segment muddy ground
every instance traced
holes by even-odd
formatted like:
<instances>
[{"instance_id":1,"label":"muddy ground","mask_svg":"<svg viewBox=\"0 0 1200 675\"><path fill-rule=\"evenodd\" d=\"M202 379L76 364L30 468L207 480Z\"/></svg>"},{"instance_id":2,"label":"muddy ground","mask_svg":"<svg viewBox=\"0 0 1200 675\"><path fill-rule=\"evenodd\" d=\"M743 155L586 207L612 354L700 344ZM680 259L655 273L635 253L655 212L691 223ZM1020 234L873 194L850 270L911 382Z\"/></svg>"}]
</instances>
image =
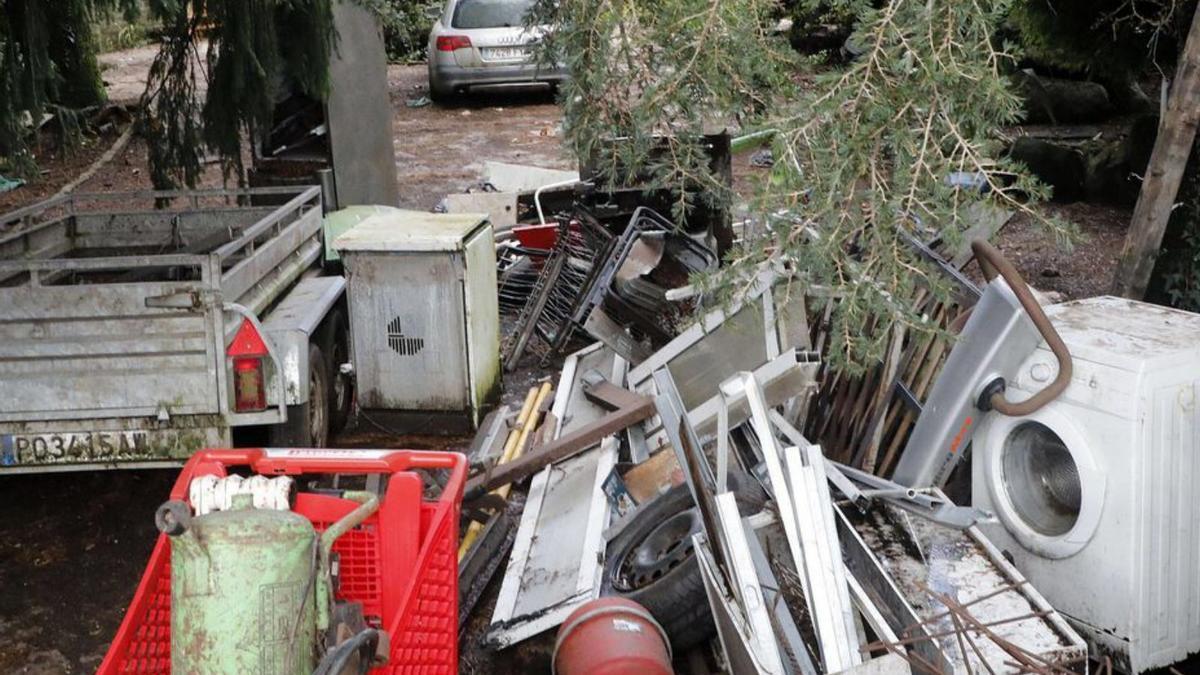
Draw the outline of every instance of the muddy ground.
<instances>
[{"instance_id":1,"label":"muddy ground","mask_svg":"<svg viewBox=\"0 0 1200 675\"><path fill-rule=\"evenodd\" d=\"M0 608L0 673L91 673L99 663L133 593L154 540L153 510L165 497L174 478L174 470L4 476L0 484ZM427 103L424 65L389 67L389 87L394 110L395 147L402 206L431 209L446 192L460 191L480 181L485 159L569 169L573 164L561 148L561 113L547 92L529 92L468 98L445 106ZM1085 237L1071 254L1057 249L1046 235L1022 218L1010 223L997 242L1035 286L1076 298L1106 292L1129 214L1109 209L1078 204L1047 207L1078 223ZM38 156L44 173L23 187L0 196L0 213L49 197L81 173L108 148L121 131L115 127L66 154L48 144ZM145 144L136 136L126 149L78 190L107 192L149 188ZM140 48L102 57L113 101L132 102L140 96L154 49ZM399 438L381 429L364 426L343 433L338 446L460 448L467 439ZM518 399L538 375L526 370L518 382L510 382L505 397ZM755 177L747 156L734 158L738 184L747 185ZM220 168L210 164L203 184L221 185Z\"/></svg>"}]
</instances>

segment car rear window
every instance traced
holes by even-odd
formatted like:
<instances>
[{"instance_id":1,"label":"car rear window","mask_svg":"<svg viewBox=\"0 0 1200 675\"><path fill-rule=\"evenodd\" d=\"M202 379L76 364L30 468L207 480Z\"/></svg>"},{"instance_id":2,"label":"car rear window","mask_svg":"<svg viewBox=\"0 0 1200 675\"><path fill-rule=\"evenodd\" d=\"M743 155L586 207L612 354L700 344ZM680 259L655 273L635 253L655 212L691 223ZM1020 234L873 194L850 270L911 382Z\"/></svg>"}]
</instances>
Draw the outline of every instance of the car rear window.
<instances>
[{"instance_id":1,"label":"car rear window","mask_svg":"<svg viewBox=\"0 0 1200 675\"><path fill-rule=\"evenodd\" d=\"M534 0L462 0L456 7L452 21L452 27L460 29L476 29L523 26L526 15L534 3Z\"/></svg>"}]
</instances>

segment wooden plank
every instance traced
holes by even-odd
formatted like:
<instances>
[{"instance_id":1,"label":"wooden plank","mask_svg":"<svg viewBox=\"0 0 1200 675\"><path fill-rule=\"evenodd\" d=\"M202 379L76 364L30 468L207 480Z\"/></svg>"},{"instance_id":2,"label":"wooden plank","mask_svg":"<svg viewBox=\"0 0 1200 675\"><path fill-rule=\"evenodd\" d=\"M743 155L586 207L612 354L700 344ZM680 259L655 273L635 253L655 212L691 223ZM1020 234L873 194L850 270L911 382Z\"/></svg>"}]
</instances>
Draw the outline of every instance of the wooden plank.
<instances>
[{"instance_id":1,"label":"wooden plank","mask_svg":"<svg viewBox=\"0 0 1200 675\"><path fill-rule=\"evenodd\" d=\"M1113 283L1113 294L1138 300L1144 296L1178 192L1200 121L1200 7L1194 15L1184 51L1178 66L1165 113L1161 119L1157 139L1151 156Z\"/></svg>"}]
</instances>

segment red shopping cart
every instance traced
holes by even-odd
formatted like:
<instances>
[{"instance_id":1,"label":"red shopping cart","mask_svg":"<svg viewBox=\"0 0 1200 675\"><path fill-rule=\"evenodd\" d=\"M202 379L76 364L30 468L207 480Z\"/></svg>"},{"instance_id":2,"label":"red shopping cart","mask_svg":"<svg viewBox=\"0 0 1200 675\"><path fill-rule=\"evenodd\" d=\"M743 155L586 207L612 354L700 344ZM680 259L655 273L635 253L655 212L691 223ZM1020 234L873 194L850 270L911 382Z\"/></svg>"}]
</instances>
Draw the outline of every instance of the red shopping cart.
<instances>
[{"instance_id":1,"label":"red shopping cart","mask_svg":"<svg viewBox=\"0 0 1200 675\"><path fill-rule=\"evenodd\" d=\"M361 603L367 620L389 634L390 659L373 673L451 674L457 672L457 557L460 502L467 469L465 457L457 453L395 450L244 449L200 451L186 464L171 492L170 499L186 500L192 478L207 475L225 476L237 466L266 476L312 474L384 474L388 484L377 512L337 540L333 549L340 557L340 581L336 599ZM171 672L171 544L166 535L160 535L135 595L98 671L100 675ZM357 502L321 492L299 492L292 510L310 520L318 534L358 506ZM438 499L425 500L423 479L413 469L445 469L450 474Z\"/></svg>"}]
</instances>

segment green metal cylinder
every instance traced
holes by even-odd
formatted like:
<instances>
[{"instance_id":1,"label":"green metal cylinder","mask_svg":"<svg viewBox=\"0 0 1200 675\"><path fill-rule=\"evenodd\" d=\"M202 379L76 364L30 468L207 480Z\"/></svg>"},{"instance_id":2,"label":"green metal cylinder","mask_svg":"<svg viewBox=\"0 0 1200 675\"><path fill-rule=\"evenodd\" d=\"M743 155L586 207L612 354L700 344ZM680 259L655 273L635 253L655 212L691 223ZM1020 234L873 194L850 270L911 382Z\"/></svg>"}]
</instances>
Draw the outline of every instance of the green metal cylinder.
<instances>
[{"instance_id":1,"label":"green metal cylinder","mask_svg":"<svg viewBox=\"0 0 1200 675\"><path fill-rule=\"evenodd\" d=\"M235 499L234 510L215 512L180 522L173 529L164 527L160 509L159 527L171 535L171 591L172 673L184 674L254 673L258 675L310 675L316 664L316 611L313 594L316 534L308 519L291 512L248 508L248 500Z\"/></svg>"}]
</instances>

